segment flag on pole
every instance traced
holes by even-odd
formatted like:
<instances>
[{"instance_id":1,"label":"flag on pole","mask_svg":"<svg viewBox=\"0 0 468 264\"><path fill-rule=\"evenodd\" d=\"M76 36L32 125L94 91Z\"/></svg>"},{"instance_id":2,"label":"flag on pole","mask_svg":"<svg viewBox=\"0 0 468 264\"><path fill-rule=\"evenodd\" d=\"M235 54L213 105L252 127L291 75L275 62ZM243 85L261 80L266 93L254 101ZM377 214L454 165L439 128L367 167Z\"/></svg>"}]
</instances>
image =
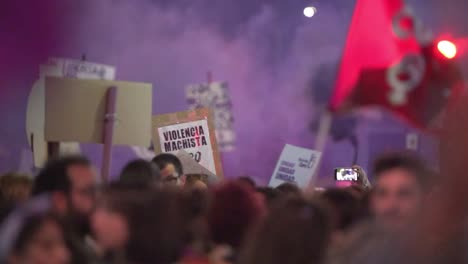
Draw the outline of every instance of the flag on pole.
<instances>
[{"instance_id":1,"label":"flag on pole","mask_svg":"<svg viewBox=\"0 0 468 264\"><path fill-rule=\"evenodd\" d=\"M450 62L435 55L430 33L424 29L421 22L416 19L411 9L401 0L358 0L352 20L334 92L330 101L330 109L334 112L340 111L354 107L375 105L382 106L402 117L413 125L422 128L429 128L445 107L459 85L462 78L457 68Z\"/></svg>"}]
</instances>

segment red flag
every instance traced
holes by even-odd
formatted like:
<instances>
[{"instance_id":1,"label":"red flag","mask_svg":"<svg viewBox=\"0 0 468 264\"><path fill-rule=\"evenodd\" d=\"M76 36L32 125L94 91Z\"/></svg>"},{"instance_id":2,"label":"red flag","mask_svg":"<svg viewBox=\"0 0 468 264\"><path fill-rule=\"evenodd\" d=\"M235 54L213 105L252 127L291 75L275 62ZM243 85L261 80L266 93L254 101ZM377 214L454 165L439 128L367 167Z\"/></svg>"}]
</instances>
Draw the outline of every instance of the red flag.
<instances>
[{"instance_id":1,"label":"red flag","mask_svg":"<svg viewBox=\"0 0 468 264\"><path fill-rule=\"evenodd\" d=\"M408 7L400 0L358 0L356 5L337 80L335 89L330 102L331 111L338 111L348 107L368 105L379 105L397 113L416 126L425 127L437 116L444 107L453 85L451 82L461 77L450 65L435 57L427 33Z\"/></svg>"}]
</instances>

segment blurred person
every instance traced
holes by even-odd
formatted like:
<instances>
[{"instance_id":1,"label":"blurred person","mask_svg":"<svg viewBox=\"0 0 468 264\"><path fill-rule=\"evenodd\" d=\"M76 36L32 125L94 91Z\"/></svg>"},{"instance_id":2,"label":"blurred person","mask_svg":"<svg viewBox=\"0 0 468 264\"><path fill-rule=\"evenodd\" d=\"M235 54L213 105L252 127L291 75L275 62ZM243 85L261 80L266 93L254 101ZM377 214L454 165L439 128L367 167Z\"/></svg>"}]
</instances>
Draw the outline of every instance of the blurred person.
<instances>
[{"instance_id":1,"label":"blurred person","mask_svg":"<svg viewBox=\"0 0 468 264\"><path fill-rule=\"evenodd\" d=\"M151 161L156 164L160 170L161 177L163 184L168 185L183 186L185 183L185 178L182 164L178 157L172 154L167 153L163 153L156 156L156 157Z\"/></svg>"},{"instance_id":2,"label":"blurred person","mask_svg":"<svg viewBox=\"0 0 468 264\"><path fill-rule=\"evenodd\" d=\"M339 244L344 238L347 232L361 220L361 207L360 200L352 194L352 193L345 189L328 189L321 194L320 195L320 199L330 210L329 214L330 216L330 225L332 230L331 239L332 244Z\"/></svg>"},{"instance_id":3,"label":"blurred person","mask_svg":"<svg viewBox=\"0 0 468 264\"><path fill-rule=\"evenodd\" d=\"M416 157L406 153L393 153L383 156L376 161L374 168L374 173L375 183L370 202L371 211L377 223L384 227L393 229L400 228L415 219L415 218L420 211L424 200L430 185L431 174L422 161Z\"/></svg>"},{"instance_id":4,"label":"blurred person","mask_svg":"<svg viewBox=\"0 0 468 264\"><path fill-rule=\"evenodd\" d=\"M210 263L209 256L211 248L211 244L208 223L208 216L210 201L210 194L206 189L188 188L184 193L184 205L186 212L187 226L189 234L188 244L185 249L183 257L179 262L181 264L195 264Z\"/></svg>"},{"instance_id":5,"label":"blurred person","mask_svg":"<svg viewBox=\"0 0 468 264\"><path fill-rule=\"evenodd\" d=\"M278 198L279 196L279 191L273 188L269 187L257 187L256 192L262 197L263 203L268 207L266 208L271 208L272 206Z\"/></svg>"},{"instance_id":6,"label":"blurred person","mask_svg":"<svg viewBox=\"0 0 468 264\"><path fill-rule=\"evenodd\" d=\"M32 179L28 175L16 173L8 173L0 176L0 191L5 202L15 204L22 203L29 199L31 194L32 184Z\"/></svg>"},{"instance_id":7,"label":"blurred person","mask_svg":"<svg viewBox=\"0 0 468 264\"><path fill-rule=\"evenodd\" d=\"M255 182L251 177L247 176L244 176L237 178L237 182L238 181L244 184L248 187L252 189L253 190L257 189L255 188L257 187Z\"/></svg>"},{"instance_id":8,"label":"blurred person","mask_svg":"<svg viewBox=\"0 0 468 264\"><path fill-rule=\"evenodd\" d=\"M14 208L14 205L6 201L7 200L3 198L3 195L0 191L0 226L4 220L10 213Z\"/></svg>"},{"instance_id":9,"label":"blurred person","mask_svg":"<svg viewBox=\"0 0 468 264\"><path fill-rule=\"evenodd\" d=\"M22 174L14 173L8 173L0 176L0 223L10 212L16 205L21 204L28 200L30 198L32 186L32 179L26 175Z\"/></svg>"},{"instance_id":10,"label":"blurred person","mask_svg":"<svg viewBox=\"0 0 468 264\"><path fill-rule=\"evenodd\" d=\"M130 186L139 187L155 187L160 185L161 179L161 174L159 169L156 164L142 159L138 159L130 162L124 167L119 177L119 182Z\"/></svg>"},{"instance_id":11,"label":"blurred person","mask_svg":"<svg viewBox=\"0 0 468 264\"><path fill-rule=\"evenodd\" d=\"M96 175L95 171L89 160L81 156L70 156L52 160L48 162L35 178L32 192L33 196L47 194L51 195L52 211L61 218L64 223L67 230L66 234L68 243L70 245L73 263L87 263L91 261L95 258L95 253L88 242L90 233L90 215L95 205Z\"/></svg>"},{"instance_id":12,"label":"blurred person","mask_svg":"<svg viewBox=\"0 0 468 264\"><path fill-rule=\"evenodd\" d=\"M301 195L301 191L299 187L297 185L290 183L282 183L282 184L278 186L275 188L281 196L290 195Z\"/></svg>"},{"instance_id":13,"label":"blurred person","mask_svg":"<svg viewBox=\"0 0 468 264\"><path fill-rule=\"evenodd\" d=\"M168 264L176 262L180 257L188 239L186 227L186 221L183 204L183 198L180 193L168 188L163 190L138 190L117 184L113 184L105 189L98 200L97 207L92 217L92 226L98 245L104 253L104 262L114 263L147 264Z\"/></svg>"},{"instance_id":14,"label":"blurred person","mask_svg":"<svg viewBox=\"0 0 468 264\"><path fill-rule=\"evenodd\" d=\"M278 264L292 263L297 264L321 263L325 255L329 238L329 220L325 210L318 205L310 202L304 198L297 196L290 196L281 201L273 208L268 216L264 219L256 230L251 233L238 263L243 264L257 264L261 263Z\"/></svg>"},{"instance_id":15,"label":"blurred person","mask_svg":"<svg viewBox=\"0 0 468 264\"><path fill-rule=\"evenodd\" d=\"M185 176L185 181L184 188L189 189L195 189L204 190L208 188L208 184L207 179L208 179L208 175L200 174L188 174L186 175Z\"/></svg>"},{"instance_id":16,"label":"blurred person","mask_svg":"<svg viewBox=\"0 0 468 264\"><path fill-rule=\"evenodd\" d=\"M214 189L212 202L208 216L208 225L210 229L211 238L215 248L211 251L210 259L213 264L224 263L235 263L237 258L238 251L242 246L251 227L259 221L263 215L265 209L256 197L256 194L244 184L237 181L227 182Z\"/></svg>"},{"instance_id":17,"label":"blurred person","mask_svg":"<svg viewBox=\"0 0 468 264\"><path fill-rule=\"evenodd\" d=\"M65 229L59 218L49 213L50 205L49 197L44 196L33 200L24 205L19 207L12 212L0 227L0 263L13 264L64 264L71 263L70 252L67 246L64 235Z\"/></svg>"}]
</instances>

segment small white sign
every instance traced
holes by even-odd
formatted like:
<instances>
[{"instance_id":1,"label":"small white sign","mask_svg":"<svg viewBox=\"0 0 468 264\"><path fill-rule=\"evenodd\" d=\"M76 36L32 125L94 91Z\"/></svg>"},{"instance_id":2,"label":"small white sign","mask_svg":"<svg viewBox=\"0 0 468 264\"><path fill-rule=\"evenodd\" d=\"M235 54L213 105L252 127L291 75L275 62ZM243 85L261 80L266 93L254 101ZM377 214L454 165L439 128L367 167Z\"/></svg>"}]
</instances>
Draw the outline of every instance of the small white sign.
<instances>
[{"instance_id":1,"label":"small white sign","mask_svg":"<svg viewBox=\"0 0 468 264\"><path fill-rule=\"evenodd\" d=\"M315 172L321 156L320 152L291 145L286 144L282 152L270 181L269 186L274 188L284 183L291 183L296 185L301 188L306 188Z\"/></svg>"},{"instance_id":2,"label":"small white sign","mask_svg":"<svg viewBox=\"0 0 468 264\"><path fill-rule=\"evenodd\" d=\"M216 174L215 160L213 154L213 148L211 141L208 124L207 120L200 120L196 121L188 122L158 128L159 140L160 138L161 151L164 153L178 154L179 150L184 150L192 156L194 160L214 174Z\"/></svg>"},{"instance_id":3,"label":"small white sign","mask_svg":"<svg viewBox=\"0 0 468 264\"><path fill-rule=\"evenodd\" d=\"M111 80L115 80L116 69L112 66L85 61L79 60L68 59L58 58L49 58L48 63L45 65L49 68L47 76L55 76L54 72L59 72L59 77L75 78L82 79L92 79Z\"/></svg>"},{"instance_id":4,"label":"small white sign","mask_svg":"<svg viewBox=\"0 0 468 264\"><path fill-rule=\"evenodd\" d=\"M414 133L408 133L406 137L406 146L408 150L412 150L417 151L419 146L419 138L418 134Z\"/></svg>"}]
</instances>

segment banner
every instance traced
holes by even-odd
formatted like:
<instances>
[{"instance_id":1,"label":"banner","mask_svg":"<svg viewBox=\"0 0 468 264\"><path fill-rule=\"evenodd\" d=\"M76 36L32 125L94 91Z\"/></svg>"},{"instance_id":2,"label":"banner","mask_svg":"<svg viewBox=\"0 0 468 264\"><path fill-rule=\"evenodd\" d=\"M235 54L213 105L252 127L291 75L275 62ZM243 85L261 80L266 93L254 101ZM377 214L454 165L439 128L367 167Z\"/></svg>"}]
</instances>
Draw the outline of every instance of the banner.
<instances>
[{"instance_id":1,"label":"banner","mask_svg":"<svg viewBox=\"0 0 468 264\"><path fill-rule=\"evenodd\" d=\"M216 139L214 129L211 111L205 108L195 110L162 115L153 117L153 142L156 154L163 153L170 153L176 155L182 150L186 151L193 159L218 177L222 177L223 173Z\"/></svg>"},{"instance_id":2,"label":"banner","mask_svg":"<svg viewBox=\"0 0 468 264\"><path fill-rule=\"evenodd\" d=\"M197 84L189 85L186 89L186 97L189 105L189 109L195 109L204 107L208 107L213 110L214 116L214 121L217 141L219 145L220 151L226 152L234 150L235 144L235 134L233 126L232 102L229 93L228 84L225 82L213 82L209 84Z\"/></svg>"},{"instance_id":3,"label":"banner","mask_svg":"<svg viewBox=\"0 0 468 264\"><path fill-rule=\"evenodd\" d=\"M294 184L301 188L306 188L315 172L321 156L320 152L308 149L297 147L292 145L286 144L282 152L270 181L269 186L274 188L284 183L289 183Z\"/></svg>"}]
</instances>

